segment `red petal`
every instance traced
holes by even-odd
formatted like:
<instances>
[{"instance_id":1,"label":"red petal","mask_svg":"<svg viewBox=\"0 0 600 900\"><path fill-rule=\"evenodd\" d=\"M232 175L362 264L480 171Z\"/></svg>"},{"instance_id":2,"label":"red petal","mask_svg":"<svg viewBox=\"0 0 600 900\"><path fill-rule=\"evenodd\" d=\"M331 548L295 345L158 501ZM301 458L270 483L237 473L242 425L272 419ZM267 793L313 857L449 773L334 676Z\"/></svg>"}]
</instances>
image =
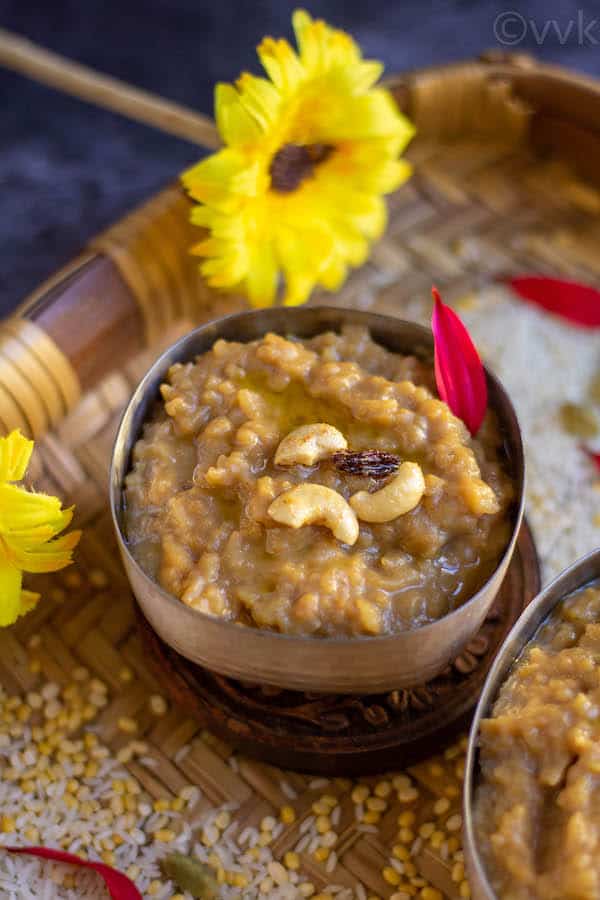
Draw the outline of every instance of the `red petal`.
<instances>
[{"instance_id":1,"label":"red petal","mask_svg":"<svg viewBox=\"0 0 600 900\"><path fill-rule=\"evenodd\" d=\"M584 445L582 445L581 448L591 461L594 463L598 470L600 470L600 453L595 452L589 449Z\"/></svg>"},{"instance_id":2,"label":"red petal","mask_svg":"<svg viewBox=\"0 0 600 900\"><path fill-rule=\"evenodd\" d=\"M520 276L508 279L506 283L525 300L580 327L587 328L600 328L600 291L590 286L572 281L533 275L531 276Z\"/></svg>"},{"instance_id":3,"label":"red petal","mask_svg":"<svg viewBox=\"0 0 600 900\"><path fill-rule=\"evenodd\" d=\"M444 304L435 286L432 290L434 301L432 317L432 327L435 349L435 377L439 395L448 405L453 413L465 423L472 435L476 434L482 423L487 407L487 385L485 373L480 357L464 325L452 309Z\"/></svg>"},{"instance_id":4,"label":"red petal","mask_svg":"<svg viewBox=\"0 0 600 900\"><path fill-rule=\"evenodd\" d=\"M31 855L58 862L70 864L94 870L102 877L113 900L143 900L142 896L131 880L120 872L103 863L87 861L73 854L44 847L2 847L2 849L12 853Z\"/></svg>"}]
</instances>

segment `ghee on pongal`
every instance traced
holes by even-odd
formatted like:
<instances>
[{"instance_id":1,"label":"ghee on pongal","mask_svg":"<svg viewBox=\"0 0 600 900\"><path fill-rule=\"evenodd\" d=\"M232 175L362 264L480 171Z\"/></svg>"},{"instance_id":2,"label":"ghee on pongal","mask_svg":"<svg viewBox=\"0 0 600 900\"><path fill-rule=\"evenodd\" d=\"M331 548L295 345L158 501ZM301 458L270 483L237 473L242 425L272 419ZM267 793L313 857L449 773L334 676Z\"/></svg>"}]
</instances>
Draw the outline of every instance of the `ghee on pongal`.
<instances>
[{"instance_id":1,"label":"ghee on pongal","mask_svg":"<svg viewBox=\"0 0 600 900\"><path fill-rule=\"evenodd\" d=\"M271 334L250 343L217 341L211 350L190 363L173 365L161 390L162 398L135 447L125 489L127 539L136 559L165 589L195 609L251 626L307 635L374 635L412 628L440 618L472 595L493 572L510 539L513 485L504 468L502 444L493 412L489 412L476 441L433 391L432 366L414 357L393 353L376 344L365 329L355 326L304 341ZM399 468L382 478L334 462L339 451L357 454L373 451L397 456ZM285 510L294 499L313 497L312 515L292 517ZM400 497L402 472L408 485L410 472L413 495ZM369 519L368 508L378 504L378 512ZM394 495L396 508L386 501Z\"/></svg>"}]
</instances>

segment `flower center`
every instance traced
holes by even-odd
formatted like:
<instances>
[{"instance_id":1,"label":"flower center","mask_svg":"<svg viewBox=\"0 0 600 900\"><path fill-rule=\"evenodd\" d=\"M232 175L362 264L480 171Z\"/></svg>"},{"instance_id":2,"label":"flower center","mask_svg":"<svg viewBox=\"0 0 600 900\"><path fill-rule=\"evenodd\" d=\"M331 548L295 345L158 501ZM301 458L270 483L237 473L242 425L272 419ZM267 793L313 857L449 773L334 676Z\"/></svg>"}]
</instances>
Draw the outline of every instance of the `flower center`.
<instances>
[{"instance_id":1,"label":"flower center","mask_svg":"<svg viewBox=\"0 0 600 900\"><path fill-rule=\"evenodd\" d=\"M315 166L327 159L333 151L333 147L325 144L302 145L289 143L279 149L271 161L270 172L272 188L277 192L286 193L296 190L304 180L313 174Z\"/></svg>"}]
</instances>

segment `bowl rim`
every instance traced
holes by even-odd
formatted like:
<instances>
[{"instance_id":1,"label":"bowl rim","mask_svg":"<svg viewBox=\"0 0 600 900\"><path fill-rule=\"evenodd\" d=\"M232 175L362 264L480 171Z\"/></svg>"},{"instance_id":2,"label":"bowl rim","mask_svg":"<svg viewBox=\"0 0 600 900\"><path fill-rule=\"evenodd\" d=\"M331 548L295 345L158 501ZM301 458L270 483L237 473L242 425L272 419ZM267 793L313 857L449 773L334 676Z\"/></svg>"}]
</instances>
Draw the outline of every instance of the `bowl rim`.
<instances>
[{"instance_id":1,"label":"bowl rim","mask_svg":"<svg viewBox=\"0 0 600 900\"><path fill-rule=\"evenodd\" d=\"M600 546L581 557L554 577L531 602L516 621L503 642L487 674L471 723L465 763L465 776L463 788L463 816L464 844L468 866L472 868L479 888L485 893L486 900L499 900L489 881L479 848L474 825L474 803L479 771L479 736L481 721L489 712L511 670L535 635L542 624L566 597L600 578Z\"/></svg>"},{"instance_id":2,"label":"bowl rim","mask_svg":"<svg viewBox=\"0 0 600 900\"><path fill-rule=\"evenodd\" d=\"M121 520L122 502L124 490L123 480L116 479L117 457L120 452L120 445L131 432L129 421L135 408L160 370L166 375L165 364L168 358L172 366L175 361L172 357L197 336L232 323L277 310L281 313L288 311L291 315L299 313L328 314L341 321L346 316L363 320L368 329L370 321L378 319L382 325L387 321L395 326L407 326L421 334L425 343L431 347L433 338L431 330L419 323L390 315L343 307L321 304L307 307L273 307L243 311L211 320L189 331L166 348L145 372L130 397L121 416L114 440L109 471L109 494L111 517L120 550L141 580L175 610L181 608L181 601L148 575L131 553ZM526 485L526 466L522 435L517 415L509 395L497 376L484 365L487 380L506 401L516 424L514 446L518 458L513 461L518 468L516 481L519 491L514 507L513 522L506 548L491 573L478 590L463 603L439 619L411 629L412 633L428 634L437 629L442 622L446 623L476 601L487 588L498 570L512 551L520 528L524 512ZM300 645L317 641L324 646L344 646L389 641L407 631L375 635L327 636L316 638L309 635L288 634L255 627L252 634L268 643L273 640ZM238 635L240 627L235 621L220 619L187 606L199 623L208 620ZM127 460L130 464L132 450L140 435L139 427L134 439L130 438ZM325 325L319 335L336 327ZM131 469L127 465L123 478ZM213 341L221 339L217 332ZM242 343L249 342L240 337Z\"/></svg>"}]
</instances>

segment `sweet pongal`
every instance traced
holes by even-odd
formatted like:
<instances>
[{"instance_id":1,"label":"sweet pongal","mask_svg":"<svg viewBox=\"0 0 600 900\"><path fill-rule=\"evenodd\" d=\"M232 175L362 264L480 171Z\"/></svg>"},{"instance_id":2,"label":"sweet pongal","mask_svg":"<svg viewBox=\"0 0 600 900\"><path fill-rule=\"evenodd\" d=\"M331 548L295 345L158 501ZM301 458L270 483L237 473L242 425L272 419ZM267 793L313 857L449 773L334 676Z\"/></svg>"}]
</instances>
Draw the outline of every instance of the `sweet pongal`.
<instances>
[{"instance_id":1,"label":"sweet pongal","mask_svg":"<svg viewBox=\"0 0 600 900\"><path fill-rule=\"evenodd\" d=\"M188 363L171 366L161 399L134 450L132 469L125 481L126 529L130 548L141 566L169 592L199 611L250 626L306 635L375 635L413 628L438 619L469 598L491 575L510 540L514 489L505 467L501 438L493 412L489 412L476 440L435 394L432 367L416 357L393 353L376 344L365 329L354 326L304 341L271 333L248 344L218 340L209 352Z\"/></svg>"},{"instance_id":2,"label":"sweet pongal","mask_svg":"<svg viewBox=\"0 0 600 900\"><path fill-rule=\"evenodd\" d=\"M487 873L496 894L502 900L598 900L600 894L600 585L582 589L566 599L533 639L501 689L490 718L480 723L482 781L476 794L475 825Z\"/></svg>"}]
</instances>

